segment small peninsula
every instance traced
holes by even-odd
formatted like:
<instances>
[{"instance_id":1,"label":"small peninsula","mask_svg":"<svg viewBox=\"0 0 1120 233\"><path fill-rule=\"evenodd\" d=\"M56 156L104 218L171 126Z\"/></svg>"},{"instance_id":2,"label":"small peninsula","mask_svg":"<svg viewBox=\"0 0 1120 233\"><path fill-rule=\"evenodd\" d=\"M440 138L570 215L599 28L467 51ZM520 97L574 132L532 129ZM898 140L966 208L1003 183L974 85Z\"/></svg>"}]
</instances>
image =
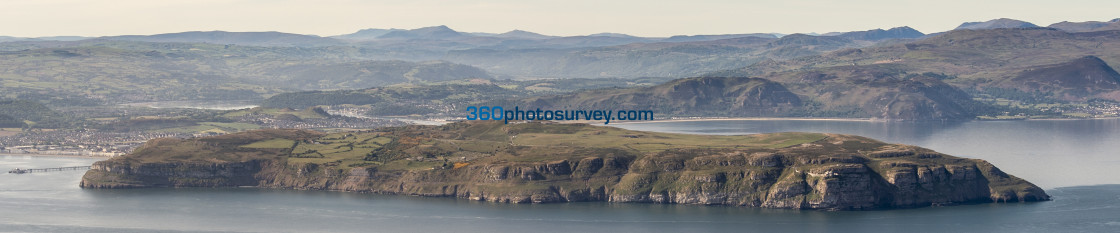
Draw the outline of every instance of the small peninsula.
<instances>
[{"instance_id":1,"label":"small peninsula","mask_svg":"<svg viewBox=\"0 0 1120 233\"><path fill-rule=\"evenodd\" d=\"M1040 188L1027 181L1005 173L986 161L955 157L915 146L891 144L853 135L810 133L781 133L729 136L697 135L646 132L580 124L560 124L549 122L522 122L506 124L486 121L466 121L437 126L411 126L384 128L361 132L325 133L307 130L279 129L259 130L218 136L187 139L164 138L152 140L130 154L95 163L83 177L80 187L96 189L164 187L249 187L322 190L463 198L483 201L521 203L578 202L597 201L725 205L773 208L844 210L886 209L972 203L1045 201L1051 198Z\"/></svg>"}]
</instances>

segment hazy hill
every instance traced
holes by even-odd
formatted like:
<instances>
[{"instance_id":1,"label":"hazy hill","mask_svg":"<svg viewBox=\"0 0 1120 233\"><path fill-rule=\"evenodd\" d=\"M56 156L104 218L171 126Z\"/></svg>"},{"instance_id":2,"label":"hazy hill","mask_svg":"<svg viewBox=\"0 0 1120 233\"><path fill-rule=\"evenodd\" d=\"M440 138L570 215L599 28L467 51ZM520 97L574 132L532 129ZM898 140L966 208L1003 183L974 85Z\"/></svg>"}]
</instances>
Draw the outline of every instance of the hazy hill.
<instances>
[{"instance_id":1,"label":"hazy hill","mask_svg":"<svg viewBox=\"0 0 1120 233\"><path fill-rule=\"evenodd\" d=\"M281 86L306 90L341 89L351 89L383 86L401 83L410 83L433 82L471 78L492 78L486 71L470 66L440 61L418 62L396 61L358 61L354 62L306 63L279 66L264 71L263 76L286 77L285 83Z\"/></svg>"},{"instance_id":2,"label":"hazy hill","mask_svg":"<svg viewBox=\"0 0 1120 233\"><path fill-rule=\"evenodd\" d=\"M891 120L927 120L972 119L977 113L985 111L984 107L973 101L969 95L943 82L934 75L904 74L900 72L904 67L888 64L878 64L861 66L841 66L803 71L793 71L767 74L759 77L783 83L793 92L812 104L808 108L808 112L814 116L849 117L871 118Z\"/></svg>"},{"instance_id":3,"label":"hazy hill","mask_svg":"<svg viewBox=\"0 0 1120 233\"><path fill-rule=\"evenodd\" d=\"M727 39L747 37L772 38L779 38L773 34L763 33L752 33L750 34L733 34L711 35L693 35L689 36L683 35L678 35L667 38L659 41L664 42L685 42L706 41L710 41Z\"/></svg>"},{"instance_id":4,"label":"hazy hill","mask_svg":"<svg viewBox=\"0 0 1120 233\"><path fill-rule=\"evenodd\" d=\"M851 40L837 37L822 37L803 35L790 35L779 39L758 37L745 37L708 41L645 43L632 43L624 45L588 48L554 49L473 49L449 51L444 60L476 66L493 72L517 76L576 78L619 77L623 78L644 77L683 77L694 76L712 71L744 66L765 60L783 60L803 56L812 55L843 48L859 47L863 45ZM548 39L552 41L565 38ZM608 40L612 37L600 37Z\"/></svg>"},{"instance_id":5,"label":"hazy hill","mask_svg":"<svg viewBox=\"0 0 1120 233\"><path fill-rule=\"evenodd\" d=\"M801 106L803 101L780 84L763 79L707 77L699 78L680 79L652 87L617 89L601 89L577 92L570 94L527 98L513 102L523 108L560 109L574 108L587 109L651 110L658 114L681 116L782 116Z\"/></svg>"},{"instance_id":6,"label":"hazy hill","mask_svg":"<svg viewBox=\"0 0 1120 233\"><path fill-rule=\"evenodd\" d=\"M16 128L25 126L24 121L29 121L39 126L43 126L50 128L65 126L73 122L68 122L65 116L34 100L10 99L0 98L0 125L5 125L1 127L7 127Z\"/></svg>"},{"instance_id":7,"label":"hazy hill","mask_svg":"<svg viewBox=\"0 0 1120 233\"><path fill-rule=\"evenodd\" d=\"M1027 22L1013 19L1005 18L1001 18L982 22L967 22L963 23L953 30L967 29L976 30L988 29L1011 28L1029 28L1038 27L1037 25Z\"/></svg>"},{"instance_id":8,"label":"hazy hill","mask_svg":"<svg viewBox=\"0 0 1120 233\"><path fill-rule=\"evenodd\" d=\"M272 96L261 103L261 107L278 108L295 108L302 109L320 105L331 106L344 105L365 106L370 108L369 115L378 116L398 116L416 114L432 114L450 110L439 107L449 105L464 108L469 105L483 101L498 98L510 98L522 96L525 92L503 88L493 84L484 82L449 85L399 85L358 90L318 91L285 93ZM459 113L456 108L454 113Z\"/></svg>"},{"instance_id":9,"label":"hazy hill","mask_svg":"<svg viewBox=\"0 0 1120 233\"><path fill-rule=\"evenodd\" d=\"M370 28L368 29L362 29L354 33L341 35L331 36L331 38L343 39L348 40L372 40L391 32L404 30L402 29L384 29Z\"/></svg>"},{"instance_id":10,"label":"hazy hill","mask_svg":"<svg viewBox=\"0 0 1120 233\"><path fill-rule=\"evenodd\" d=\"M519 30L514 30L496 35L498 37L516 38L535 39L544 39L555 38L555 36L549 36L527 31Z\"/></svg>"},{"instance_id":11,"label":"hazy hill","mask_svg":"<svg viewBox=\"0 0 1120 233\"><path fill-rule=\"evenodd\" d=\"M835 37L813 37L805 35L793 35L777 38L770 34L745 34L678 36L669 38L647 38L615 33L602 33L583 36L556 37L518 30L500 34L458 32L445 26L435 26L408 30L392 29L367 29L354 33L327 38L314 36L272 32L187 32L140 36L114 36L78 43L29 43L0 46L9 51L40 48L86 46L103 41L117 41L167 43L206 43L222 45L267 46L259 52L274 57L278 55L301 59L407 60L411 61L446 60L480 67L495 73L527 78L545 77L549 78L642 77L687 77L709 72L743 66L766 60L784 60L838 49L869 46L872 42ZM885 35L852 36L864 39L885 38L908 32L884 31ZM129 50L151 49L151 45L128 45L116 44L108 46ZM772 43L758 43L765 40Z\"/></svg>"},{"instance_id":12,"label":"hazy hill","mask_svg":"<svg viewBox=\"0 0 1120 233\"><path fill-rule=\"evenodd\" d=\"M414 39L433 40L456 39L469 36L469 35L458 32L442 25L436 26L407 30L391 31L377 37L381 39Z\"/></svg>"},{"instance_id":13,"label":"hazy hill","mask_svg":"<svg viewBox=\"0 0 1120 233\"><path fill-rule=\"evenodd\" d=\"M639 37L626 34L620 33L602 32L604 33L598 33L587 35L590 37L609 37L628 38L641 38Z\"/></svg>"},{"instance_id":14,"label":"hazy hill","mask_svg":"<svg viewBox=\"0 0 1120 233\"><path fill-rule=\"evenodd\" d=\"M276 32L251 32L199 31L187 32L173 33L150 35L134 35L101 37L98 39L153 42L207 43L216 44L230 44L260 46L286 46L309 47L345 44L343 42L335 39L316 36Z\"/></svg>"},{"instance_id":15,"label":"hazy hill","mask_svg":"<svg viewBox=\"0 0 1120 233\"><path fill-rule=\"evenodd\" d=\"M790 34L782 37L766 44L766 48L769 52L770 56L768 58L774 60L782 60L805 56L813 55L845 48L862 47L862 45L852 40L844 38L832 36L814 36L803 34Z\"/></svg>"},{"instance_id":16,"label":"hazy hill","mask_svg":"<svg viewBox=\"0 0 1120 233\"><path fill-rule=\"evenodd\" d=\"M37 39L43 40L54 41L75 41L88 39L92 39L92 37L74 36L50 36L46 37L38 37Z\"/></svg>"},{"instance_id":17,"label":"hazy hill","mask_svg":"<svg viewBox=\"0 0 1120 233\"><path fill-rule=\"evenodd\" d=\"M1091 98L1120 99L1120 74L1100 58L1093 56L1087 56L1067 62L1056 64L1031 67L1009 79L1004 80L994 85L998 87L1013 88L1028 92L1041 92L1052 93L1050 97L1071 101L1085 101Z\"/></svg>"},{"instance_id":18,"label":"hazy hill","mask_svg":"<svg viewBox=\"0 0 1120 233\"><path fill-rule=\"evenodd\" d=\"M1069 32L1086 32L1097 31L1120 30L1120 18L1105 22L1092 21L1084 22L1071 22L1065 21L1049 25L1048 27L1058 29Z\"/></svg>"},{"instance_id":19,"label":"hazy hill","mask_svg":"<svg viewBox=\"0 0 1120 233\"><path fill-rule=\"evenodd\" d=\"M618 36L602 35L596 36L591 35L587 36L573 36L552 38L535 43L528 46L523 46L511 47L514 48L581 48L598 47L622 45L636 43L655 42L656 39L626 36Z\"/></svg>"},{"instance_id":20,"label":"hazy hill","mask_svg":"<svg viewBox=\"0 0 1120 233\"><path fill-rule=\"evenodd\" d=\"M853 40L867 40L874 41L888 39L904 39L919 38L926 35L918 31L907 26L902 27L897 27L886 30L876 29L865 31L860 31L841 33L835 36Z\"/></svg>"},{"instance_id":21,"label":"hazy hill","mask_svg":"<svg viewBox=\"0 0 1120 233\"><path fill-rule=\"evenodd\" d=\"M546 79L524 80L497 80L477 79L459 80L422 84L402 84L357 90L313 91L286 93L275 95L264 100L260 106L272 108L293 108L300 109L321 105L329 106L346 105L371 108L369 115L378 116L395 116L415 114L432 114L446 116L461 117L461 111L464 106L479 105L498 100L513 100L527 97L570 92L591 89L653 86L663 83L668 79L660 78L644 78L642 79Z\"/></svg>"},{"instance_id":22,"label":"hazy hill","mask_svg":"<svg viewBox=\"0 0 1120 233\"><path fill-rule=\"evenodd\" d=\"M857 49L845 49L818 55L782 61L761 62L747 67L714 73L723 76L758 76L774 72L779 73L794 70L810 70L857 65L894 64L898 67L896 76L907 74L936 73L956 77L945 81L960 88L978 89L998 83L1007 84L1004 80L1015 77L1022 71L1042 66L1067 62L1087 56L1096 56L1107 64L1118 64L1120 60L1120 31L1110 31L1071 33L1049 28L1025 28L1020 29L962 30L952 31L925 39L903 43L888 44Z\"/></svg>"},{"instance_id":23,"label":"hazy hill","mask_svg":"<svg viewBox=\"0 0 1120 233\"><path fill-rule=\"evenodd\" d=\"M0 67L10 67L0 71L0 94L9 97L32 94L49 93L56 95L77 95L107 103L211 99L215 100L258 99L265 96L288 91L334 89L354 89L408 82L426 82L477 77L486 78L490 77L486 72L473 67L443 62L369 61L333 59L322 57L334 50L291 50L257 47L245 47L208 44L149 44L146 48L154 50L135 50L98 46L35 49L0 53ZM145 44L123 43L127 46L139 46Z\"/></svg>"},{"instance_id":24,"label":"hazy hill","mask_svg":"<svg viewBox=\"0 0 1120 233\"><path fill-rule=\"evenodd\" d=\"M31 40L31 38L14 37L8 36L0 36L0 42L22 41Z\"/></svg>"}]
</instances>

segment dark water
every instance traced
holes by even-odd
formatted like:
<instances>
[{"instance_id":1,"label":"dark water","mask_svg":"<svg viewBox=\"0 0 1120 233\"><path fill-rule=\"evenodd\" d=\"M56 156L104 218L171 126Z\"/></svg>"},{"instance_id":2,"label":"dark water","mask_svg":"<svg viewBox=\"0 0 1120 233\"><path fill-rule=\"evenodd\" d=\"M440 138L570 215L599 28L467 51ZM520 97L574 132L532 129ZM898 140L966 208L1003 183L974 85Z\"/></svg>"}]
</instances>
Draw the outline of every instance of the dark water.
<instances>
[{"instance_id":1,"label":"dark water","mask_svg":"<svg viewBox=\"0 0 1120 233\"><path fill-rule=\"evenodd\" d=\"M82 171L69 171L19 175L0 173L0 232L148 232L152 231L325 232L1117 232L1120 227L1120 180L1110 171L1117 171L1117 120L1085 121L974 122L954 124L790 121L704 122L653 123L618 125L626 128L695 133L733 134L780 131L834 132L860 134L886 141L919 145L947 153L987 159L1005 170L1044 185L1055 200L1041 203L989 204L880 211L836 212L784 210L714 206L589 203L550 204L501 204L451 199L308 191L241 189L180 189L84 190L76 188ZM92 159L0 156L0 172L16 168L72 166L92 164ZM1070 165L1075 169L1057 169Z\"/></svg>"}]
</instances>

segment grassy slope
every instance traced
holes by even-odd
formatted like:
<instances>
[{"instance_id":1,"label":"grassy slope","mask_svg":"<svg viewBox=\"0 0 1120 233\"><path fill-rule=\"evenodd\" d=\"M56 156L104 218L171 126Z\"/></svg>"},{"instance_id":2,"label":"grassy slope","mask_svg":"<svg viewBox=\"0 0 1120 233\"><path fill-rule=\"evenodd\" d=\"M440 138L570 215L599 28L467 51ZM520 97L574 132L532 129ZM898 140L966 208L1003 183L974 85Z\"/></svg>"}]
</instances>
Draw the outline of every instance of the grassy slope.
<instances>
[{"instance_id":1,"label":"grassy slope","mask_svg":"<svg viewBox=\"0 0 1120 233\"><path fill-rule=\"evenodd\" d=\"M710 136L633 131L610 127L594 127L580 124L572 125L544 125L536 123L506 125L491 123L459 123L448 127L465 127L460 129L439 131L432 129L380 132L351 132L326 134L296 130L260 130L221 136L196 139L156 139L125 158L146 161L242 161L252 159L284 158L293 163L315 163L324 165L365 166L386 165L381 169L426 169L443 164L442 160L468 156L474 159L489 157L524 161L557 159L549 156L575 150L619 150L634 154L646 154L692 148L723 149L782 148L822 140L828 135L812 133L783 133L735 136ZM405 152L394 157L371 159L366 156L372 153L389 154L383 147L393 151ZM416 164L430 165L416 168Z\"/></svg>"}]
</instances>

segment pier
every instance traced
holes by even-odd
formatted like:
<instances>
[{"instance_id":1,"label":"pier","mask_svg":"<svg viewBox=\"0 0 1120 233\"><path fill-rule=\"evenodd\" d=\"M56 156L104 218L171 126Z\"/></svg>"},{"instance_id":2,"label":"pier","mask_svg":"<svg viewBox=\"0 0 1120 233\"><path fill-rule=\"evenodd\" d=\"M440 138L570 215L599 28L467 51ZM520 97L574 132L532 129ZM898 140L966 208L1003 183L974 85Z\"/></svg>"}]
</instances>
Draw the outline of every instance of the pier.
<instances>
[{"instance_id":1,"label":"pier","mask_svg":"<svg viewBox=\"0 0 1120 233\"><path fill-rule=\"evenodd\" d=\"M22 169L18 168L9 171L8 173L20 174L29 173L41 172L60 171L75 170L79 170L90 169L92 166L74 166L70 167L66 167L48 168L42 168Z\"/></svg>"}]
</instances>

